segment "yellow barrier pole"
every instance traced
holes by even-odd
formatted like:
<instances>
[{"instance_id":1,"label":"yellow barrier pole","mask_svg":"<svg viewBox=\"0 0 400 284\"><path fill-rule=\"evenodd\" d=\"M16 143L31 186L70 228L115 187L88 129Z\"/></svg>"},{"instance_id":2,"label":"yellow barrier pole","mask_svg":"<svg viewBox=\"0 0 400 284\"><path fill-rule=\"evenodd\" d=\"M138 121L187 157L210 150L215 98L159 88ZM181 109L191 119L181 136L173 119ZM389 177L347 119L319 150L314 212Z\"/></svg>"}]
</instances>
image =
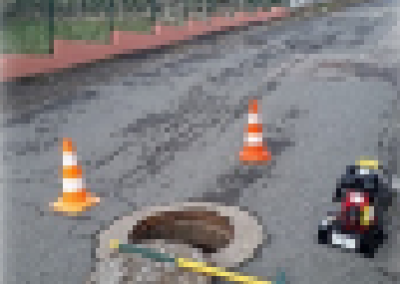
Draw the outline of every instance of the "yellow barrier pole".
<instances>
[{"instance_id":1,"label":"yellow barrier pole","mask_svg":"<svg viewBox=\"0 0 400 284\"><path fill-rule=\"evenodd\" d=\"M235 282L239 282L247 284L272 284L272 281L262 281L256 277L250 276L245 276L238 273L233 272L229 272L224 269L216 267L209 267L206 263L191 261L193 260L182 258L176 258L176 262L178 266L183 268L187 268L195 272L201 273L205 274L209 276L215 276L225 278L230 281Z\"/></svg>"}]
</instances>

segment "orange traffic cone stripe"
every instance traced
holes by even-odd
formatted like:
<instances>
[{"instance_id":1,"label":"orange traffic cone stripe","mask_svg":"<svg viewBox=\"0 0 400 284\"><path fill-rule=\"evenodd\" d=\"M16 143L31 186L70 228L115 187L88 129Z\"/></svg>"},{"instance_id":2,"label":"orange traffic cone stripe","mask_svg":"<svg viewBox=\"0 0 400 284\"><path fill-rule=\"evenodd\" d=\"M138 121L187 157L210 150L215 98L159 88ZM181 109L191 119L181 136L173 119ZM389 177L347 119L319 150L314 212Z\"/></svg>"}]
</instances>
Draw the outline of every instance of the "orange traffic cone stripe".
<instances>
[{"instance_id":1,"label":"orange traffic cone stripe","mask_svg":"<svg viewBox=\"0 0 400 284\"><path fill-rule=\"evenodd\" d=\"M52 204L53 208L57 211L61 211L70 213L84 211L87 207L92 206L99 202L99 198L92 195L87 192L83 178L83 174L82 167L78 163L76 148L71 139L63 138L63 165L62 170L63 192L62 197L59 198L58 201Z\"/></svg>"},{"instance_id":2,"label":"orange traffic cone stripe","mask_svg":"<svg viewBox=\"0 0 400 284\"><path fill-rule=\"evenodd\" d=\"M258 110L258 104L256 100L250 101L249 108L248 121L247 132L244 138L244 146L240 156L241 161L246 162L263 162L271 160L271 155L268 151L266 146L263 142L263 136L262 125L259 121Z\"/></svg>"},{"instance_id":3,"label":"orange traffic cone stripe","mask_svg":"<svg viewBox=\"0 0 400 284\"><path fill-rule=\"evenodd\" d=\"M248 137L261 137L262 139L262 126L259 124L249 124L248 127Z\"/></svg>"},{"instance_id":4,"label":"orange traffic cone stripe","mask_svg":"<svg viewBox=\"0 0 400 284\"><path fill-rule=\"evenodd\" d=\"M71 139L65 138L64 137L62 147L63 153L69 153L74 154L78 151L77 150Z\"/></svg>"},{"instance_id":5,"label":"orange traffic cone stripe","mask_svg":"<svg viewBox=\"0 0 400 284\"><path fill-rule=\"evenodd\" d=\"M62 173L63 179L76 179L82 176L82 168L79 166L63 166Z\"/></svg>"}]
</instances>

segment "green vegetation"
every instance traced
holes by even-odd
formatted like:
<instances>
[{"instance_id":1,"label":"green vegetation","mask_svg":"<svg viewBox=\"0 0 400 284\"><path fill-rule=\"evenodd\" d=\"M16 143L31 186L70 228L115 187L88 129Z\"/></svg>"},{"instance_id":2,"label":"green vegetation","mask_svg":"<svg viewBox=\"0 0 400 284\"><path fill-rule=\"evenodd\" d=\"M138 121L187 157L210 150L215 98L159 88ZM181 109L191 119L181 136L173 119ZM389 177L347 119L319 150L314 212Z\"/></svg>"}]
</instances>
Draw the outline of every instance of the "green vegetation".
<instances>
[{"instance_id":1,"label":"green vegetation","mask_svg":"<svg viewBox=\"0 0 400 284\"><path fill-rule=\"evenodd\" d=\"M3 54L49 54L51 37L49 31L49 22L36 20L34 21L24 21L12 23L8 23L7 28L3 28L4 32ZM79 40L86 40L98 42L106 44L109 43L109 38L111 25L109 20L77 20L73 21L56 21L55 26L54 39ZM114 24L114 30L142 32L150 34L152 25L149 20L144 20L116 21Z\"/></svg>"},{"instance_id":2,"label":"green vegetation","mask_svg":"<svg viewBox=\"0 0 400 284\"><path fill-rule=\"evenodd\" d=\"M237 8L242 5L253 6L276 6L280 0L188 0L171 2L167 0L7 0L7 5L3 15L6 25L3 25L3 48L2 53L21 54L49 54L52 38L58 39L87 40L100 42L107 44L109 40L110 30L132 31L146 33L150 33L153 25L149 18L137 20L134 15L144 14L150 7L152 11L151 16L167 25L184 25L184 19L183 12L196 11L200 14L215 12L218 8L228 6ZM177 19L172 22L164 19L169 9L172 11ZM54 17L55 21L54 34L50 34L49 17ZM124 18L112 23L110 18L112 14L119 19ZM59 21L67 18L72 19L75 15L77 20ZM81 14L92 15L91 20ZM176 3L184 3L184 8ZM28 18L36 18L33 20L23 20Z\"/></svg>"}]
</instances>

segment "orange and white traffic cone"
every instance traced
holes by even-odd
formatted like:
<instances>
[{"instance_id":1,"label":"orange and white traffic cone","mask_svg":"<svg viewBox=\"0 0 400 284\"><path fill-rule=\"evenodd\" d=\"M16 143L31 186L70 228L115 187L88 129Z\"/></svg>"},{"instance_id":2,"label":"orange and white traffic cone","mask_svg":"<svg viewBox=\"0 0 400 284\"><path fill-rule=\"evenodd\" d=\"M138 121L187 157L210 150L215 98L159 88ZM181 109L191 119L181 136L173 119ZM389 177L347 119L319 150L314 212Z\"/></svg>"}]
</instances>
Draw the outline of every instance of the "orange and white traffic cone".
<instances>
[{"instance_id":1,"label":"orange and white traffic cone","mask_svg":"<svg viewBox=\"0 0 400 284\"><path fill-rule=\"evenodd\" d=\"M266 162L271 160L271 155L267 148L267 146L263 144L263 136L262 125L259 121L258 108L258 104L257 100L253 100L250 102L249 109L248 121L247 132L244 138L244 147L240 154L240 161L247 163L261 163Z\"/></svg>"},{"instance_id":2,"label":"orange and white traffic cone","mask_svg":"<svg viewBox=\"0 0 400 284\"><path fill-rule=\"evenodd\" d=\"M64 138L62 147L63 153L63 166L62 170L63 190L62 196L58 198L57 202L51 203L51 207L56 211L74 215L77 213L84 211L88 208L100 202L99 198L87 192L82 175L82 167L78 165L76 149L71 139Z\"/></svg>"}]
</instances>

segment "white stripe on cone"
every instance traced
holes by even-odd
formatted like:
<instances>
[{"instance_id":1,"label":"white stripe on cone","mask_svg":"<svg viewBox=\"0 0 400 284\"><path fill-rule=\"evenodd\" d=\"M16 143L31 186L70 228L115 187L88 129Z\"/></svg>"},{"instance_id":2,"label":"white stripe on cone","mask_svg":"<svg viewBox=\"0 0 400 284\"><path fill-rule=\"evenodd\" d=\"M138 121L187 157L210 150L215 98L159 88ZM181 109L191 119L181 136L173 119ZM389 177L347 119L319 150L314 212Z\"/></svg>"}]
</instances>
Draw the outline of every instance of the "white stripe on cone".
<instances>
[{"instance_id":1,"label":"white stripe on cone","mask_svg":"<svg viewBox=\"0 0 400 284\"><path fill-rule=\"evenodd\" d=\"M75 154L69 153L64 152L63 155L63 166L73 166L77 165L77 156Z\"/></svg>"},{"instance_id":2,"label":"white stripe on cone","mask_svg":"<svg viewBox=\"0 0 400 284\"><path fill-rule=\"evenodd\" d=\"M258 136L249 136L245 141L249 143L261 143L263 141L262 137Z\"/></svg>"},{"instance_id":3,"label":"white stripe on cone","mask_svg":"<svg viewBox=\"0 0 400 284\"><path fill-rule=\"evenodd\" d=\"M66 192L79 192L83 191L84 187L84 183L82 179L81 178L77 179L67 178L63 178L63 191Z\"/></svg>"},{"instance_id":4,"label":"white stripe on cone","mask_svg":"<svg viewBox=\"0 0 400 284\"><path fill-rule=\"evenodd\" d=\"M258 124L258 115L255 113L249 113L248 118L248 124Z\"/></svg>"},{"instance_id":5,"label":"white stripe on cone","mask_svg":"<svg viewBox=\"0 0 400 284\"><path fill-rule=\"evenodd\" d=\"M263 143L259 141L255 142L246 142L246 145L250 147L256 147L263 146Z\"/></svg>"}]
</instances>

